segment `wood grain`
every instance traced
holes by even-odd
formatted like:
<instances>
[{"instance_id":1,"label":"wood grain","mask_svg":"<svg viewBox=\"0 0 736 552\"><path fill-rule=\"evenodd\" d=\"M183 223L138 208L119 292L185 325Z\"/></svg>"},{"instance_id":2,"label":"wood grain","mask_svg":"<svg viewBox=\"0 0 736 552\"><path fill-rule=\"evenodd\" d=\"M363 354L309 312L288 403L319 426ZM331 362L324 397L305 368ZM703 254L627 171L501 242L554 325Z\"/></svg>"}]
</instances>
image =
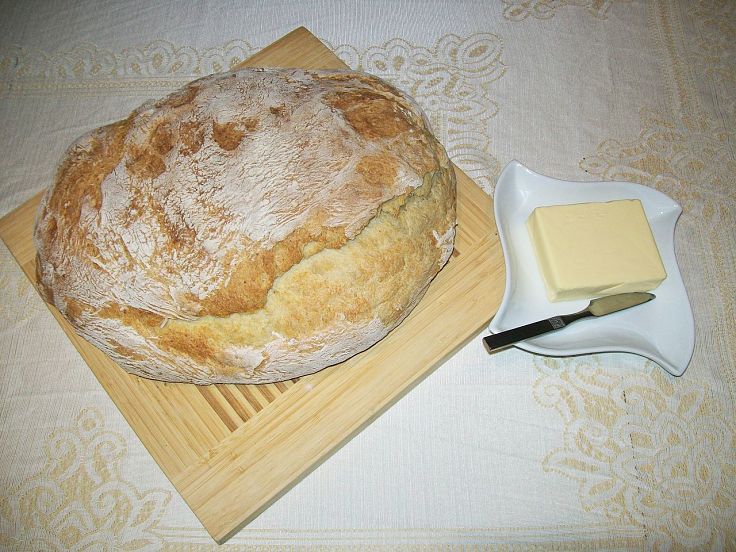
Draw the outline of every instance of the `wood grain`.
<instances>
[{"instance_id":1,"label":"wood grain","mask_svg":"<svg viewBox=\"0 0 736 552\"><path fill-rule=\"evenodd\" d=\"M450 261L432 283L426 295L410 316L381 342L345 362L301 379L268 385L224 385L202 386L158 382L127 374L100 351L76 335L56 309L50 310L140 439L214 539L222 543L388 407L486 325L499 306L504 286L504 261L492 215L492 200L458 169L458 225L455 251ZM306 29L300 27L244 62L243 66L277 66L311 68L338 68L346 66ZM0 235L30 280L35 283L35 251L31 237L40 194L0 220Z\"/></svg>"}]
</instances>

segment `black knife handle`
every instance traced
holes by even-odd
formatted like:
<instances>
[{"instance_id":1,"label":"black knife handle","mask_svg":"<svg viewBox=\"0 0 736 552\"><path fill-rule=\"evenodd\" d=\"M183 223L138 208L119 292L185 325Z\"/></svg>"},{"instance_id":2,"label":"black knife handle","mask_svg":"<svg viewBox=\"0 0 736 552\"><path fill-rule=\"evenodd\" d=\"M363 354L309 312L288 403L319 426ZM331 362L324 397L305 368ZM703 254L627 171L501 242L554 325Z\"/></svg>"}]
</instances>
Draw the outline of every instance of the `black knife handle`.
<instances>
[{"instance_id":1,"label":"black knife handle","mask_svg":"<svg viewBox=\"0 0 736 552\"><path fill-rule=\"evenodd\" d=\"M562 316L557 316L546 320L542 320L487 336L482 339L485 347L488 352L493 352L511 345L517 342L543 334L564 327L567 322Z\"/></svg>"}]
</instances>

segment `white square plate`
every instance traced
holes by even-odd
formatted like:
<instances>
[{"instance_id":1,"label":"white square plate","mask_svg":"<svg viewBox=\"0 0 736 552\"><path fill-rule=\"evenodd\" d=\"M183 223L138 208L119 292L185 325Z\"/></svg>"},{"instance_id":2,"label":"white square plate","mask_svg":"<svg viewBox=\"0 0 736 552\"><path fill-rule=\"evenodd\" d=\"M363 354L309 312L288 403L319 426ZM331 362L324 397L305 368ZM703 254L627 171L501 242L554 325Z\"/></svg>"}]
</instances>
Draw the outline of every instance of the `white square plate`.
<instances>
[{"instance_id":1,"label":"white square plate","mask_svg":"<svg viewBox=\"0 0 736 552\"><path fill-rule=\"evenodd\" d=\"M506 286L501 305L489 328L492 334L556 315L571 313L584 309L589 300L549 302L526 227L526 221L535 207L586 202L598 202L622 199L640 199L667 272L667 277L653 292L657 298L648 303L599 318L583 319L563 329L517 343L517 347L531 352L552 356L564 356L614 351L634 353L653 360L673 375L679 376L684 373L694 350L694 321L691 308L675 256L674 245L674 230L682 209L678 204L664 194L642 185L622 182L575 182L558 180L535 173L514 160L503 169L496 185L494 211L500 239L505 256Z\"/></svg>"}]
</instances>

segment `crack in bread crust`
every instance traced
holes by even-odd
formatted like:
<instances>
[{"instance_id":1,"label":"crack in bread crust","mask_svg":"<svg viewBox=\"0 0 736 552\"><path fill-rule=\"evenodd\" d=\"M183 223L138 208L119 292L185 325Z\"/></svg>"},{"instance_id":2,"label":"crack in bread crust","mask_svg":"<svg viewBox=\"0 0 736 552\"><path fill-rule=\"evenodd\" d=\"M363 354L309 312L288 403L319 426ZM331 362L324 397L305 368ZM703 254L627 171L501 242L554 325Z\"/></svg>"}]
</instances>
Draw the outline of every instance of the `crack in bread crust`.
<instances>
[{"instance_id":1,"label":"crack in bread crust","mask_svg":"<svg viewBox=\"0 0 736 552\"><path fill-rule=\"evenodd\" d=\"M455 178L445 151L431 133L424 115L412 99L375 77L349 71L312 71L273 69L247 69L201 78L162 100L144 104L124 120L91 132L71 146L41 206L35 232L39 284L44 294L84 336L133 373L166 381L257 383L282 380L310 373L345 359L377 342L409 313L452 252L455 220Z\"/></svg>"}]
</instances>

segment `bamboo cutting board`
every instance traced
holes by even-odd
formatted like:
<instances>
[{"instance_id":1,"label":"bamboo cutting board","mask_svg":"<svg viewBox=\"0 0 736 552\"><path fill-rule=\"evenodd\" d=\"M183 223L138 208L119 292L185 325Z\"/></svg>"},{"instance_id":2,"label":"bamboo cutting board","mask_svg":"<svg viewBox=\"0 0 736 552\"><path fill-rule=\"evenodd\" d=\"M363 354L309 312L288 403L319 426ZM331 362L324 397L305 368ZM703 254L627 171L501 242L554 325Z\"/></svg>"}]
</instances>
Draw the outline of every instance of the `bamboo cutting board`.
<instances>
[{"instance_id":1,"label":"bamboo cutting board","mask_svg":"<svg viewBox=\"0 0 736 552\"><path fill-rule=\"evenodd\" d=\"M492 200L458 169L458 225L455 250L449 263L434 280L422 301L402 324L377 345L343 363L297 380L265 385L224 385L202 386L156 382L127 374L100 351L79 337L52 306L52 313L157 463L216 541L223 542L315 467L484 327L499 307L504 287L504 261L492 215ZM346 66L306 29L300 27L244 62L242 66L278 66L312 68L341 68ZM35 251L31 238L40 193L0 221L0 235L30 280L35 283Z\"/></svg>"}]
</instances>

